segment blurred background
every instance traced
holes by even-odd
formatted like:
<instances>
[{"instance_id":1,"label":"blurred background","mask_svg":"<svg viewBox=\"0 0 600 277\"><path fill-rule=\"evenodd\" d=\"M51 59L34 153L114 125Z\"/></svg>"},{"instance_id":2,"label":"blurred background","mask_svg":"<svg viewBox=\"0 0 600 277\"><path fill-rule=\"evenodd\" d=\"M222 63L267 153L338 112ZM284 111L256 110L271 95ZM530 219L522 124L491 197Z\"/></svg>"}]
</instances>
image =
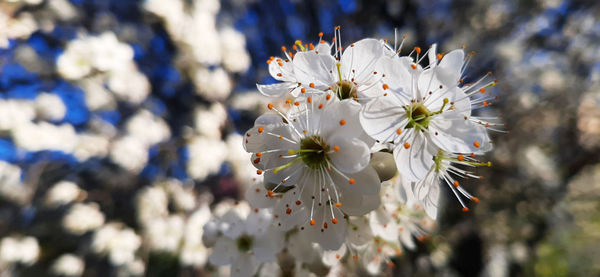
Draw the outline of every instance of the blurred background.
<instances>
[{"instance_id":1,"label":"blurred background","mask_svg":"<svg viewBox=\"0 0 600 277\"><path fill-rule=\"evenodd\" d=\"M441 52L463 47L476 52L467 69L467 80L492 72L499 82L494 92L500 97L486 112L501 115L510 134L494 133L496 149L487 157L495 166L478 171L485 179L465 185L482 201L465 214L454 199L444 199L437 231L418 245L417 251L406 251L388 276L600 276L600 3L596 0L442 0L400 0L384 1L362 0L301 1L279 0L0 0L0 276L205 276L219 273L205 263L207 252L200 239L202 226L210 214L209 205L225 199L241 199L245 188L257 177L242 146L242 136L271 99L259 95L254 84L275 82L268 74L265 60L280 53L281 45L290 47L296 39L314 43L322 31L330 41L334 26L340 25L344 46L365 36L394 40L394 29L407 36L406 49L438 43Z\"/></svg>"}]
</instances>

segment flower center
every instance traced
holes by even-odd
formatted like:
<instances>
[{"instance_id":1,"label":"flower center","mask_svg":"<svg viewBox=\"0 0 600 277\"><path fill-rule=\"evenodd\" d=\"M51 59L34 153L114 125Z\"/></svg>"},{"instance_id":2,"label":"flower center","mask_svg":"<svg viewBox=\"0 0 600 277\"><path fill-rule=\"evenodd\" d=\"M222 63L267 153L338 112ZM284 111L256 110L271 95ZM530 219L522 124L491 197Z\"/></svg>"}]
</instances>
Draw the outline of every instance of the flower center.
<instances>
[{"instance_id":1,"label":"flower center","mask_svg":"<svg viewBox=\"0 0 600 277\"><path fill-rule=\"evenodd\" d=\"M299 158L310 168L314 169L318 169L323 167L327 165L327 152L329 151L329 147L321 137L317 136L313 136L302 139L300 143L300 150L295 152L299 153Z\"/></svg>"},{"instance_id":2,"label":"flower center","mask_svg":"<svg viewBox=\"0 0 600 277\"><path fill-rule=\"evenodd\" d=\"M236 243L238 250L242 252L246 252L250 250L252 248L253 242L253 238L250 236L243 234L245 235L241 235L237 240Z\"/></svg>"},{"instance_id":3,"label":"flower center","mask_svg":"<svg viewBox=\"0 0 600 277\"><path fill-rule=\"evenodd\" d=\"M416 130L427 129L430 119L431 113L424 104L420 103L412 103L410 106L406 106L405 108L409 121L406 128L415 128Z\"/></svg>"},{"instance_id":4,"label":"flower center","mask_svg":"<svg viewBox=\"0 0 600 277\"><path fill-rule=\"evenodd\" d=\"M349 98L356 99L357 97L357 89L356 85L352 82L347 80L344 80L340 82L336 82L334 89L336 93L336 94L340 100L349 99Z\"/></svg>"}]
</instances>

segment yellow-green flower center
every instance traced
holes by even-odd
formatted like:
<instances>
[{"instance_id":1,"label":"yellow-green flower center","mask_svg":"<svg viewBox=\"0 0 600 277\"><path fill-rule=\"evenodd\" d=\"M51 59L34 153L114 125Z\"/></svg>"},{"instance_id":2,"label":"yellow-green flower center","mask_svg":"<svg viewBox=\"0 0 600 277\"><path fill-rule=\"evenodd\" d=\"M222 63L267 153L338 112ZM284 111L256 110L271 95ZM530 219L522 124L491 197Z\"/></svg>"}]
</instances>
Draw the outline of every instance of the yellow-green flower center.
<instances>
[{"instance_id":1,"label":"yellow-green flower center","mask_svg":"<svg viewBox=\"0 0 600 277\"><path fill-rule=\"evenodd\" d=\"M321 137L317 136L313 136L302 139L300 143L300 150L295 151L299 156L299 157L309 168L316 169L322 168L327 166L327 152L329 151L329 147Z\"/></svg>"}]
</instances>

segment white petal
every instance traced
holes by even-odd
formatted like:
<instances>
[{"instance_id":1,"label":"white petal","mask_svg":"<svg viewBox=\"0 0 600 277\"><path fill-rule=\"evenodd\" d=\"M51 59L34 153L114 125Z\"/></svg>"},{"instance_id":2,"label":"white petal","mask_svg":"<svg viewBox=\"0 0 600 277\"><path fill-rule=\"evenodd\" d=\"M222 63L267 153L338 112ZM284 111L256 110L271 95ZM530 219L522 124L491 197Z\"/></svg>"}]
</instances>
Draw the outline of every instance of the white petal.
<instances>
[{"instance_id":1,"label":"white petal","mask_svg":"<svg viewBox=\"0 0 600 277\"><path fill-rule=\"evenodd\" d=\"M348 241L355 246L360 246L372 241L373 237L373 234L370 227L368 219L365 217L350 217L350 223L351 227L348 232Z\"/></svg>"},{"instance_id":2,"label":"white petal","mask_svg":"<svg viewBox=\"0 0 600 277\"><path fill-rule=\"evenodd\" d=\"M355 193L351 193L348 191L343 191L342 195L340 200L343 204L341 208L346 214L354 216L361 216L366 214L380 207L381 203L381 197L377 194L368 194L362 195Z\"/></svg>"},{"instance_id":3,"label":"white petal","mask_svg":"<svg viewBox=\"0 0 600 277\"><path fill-rule=\"evenodd\" d=\"M241 252L233 262L231 268L231 276L240 277L248 277L253 276L256 272L258 268L258 264L254 256L244 253L243 255Z\"/></svg>"},{"instance_id":4,"label":"white petal","mask_svg":"<svg viewBox=\"0 0 600 277\"><path fill-rule=\"evenodd\" d=\"M397 135L397 129L403 130L407 122L407 118L406 113L403 107L405 103L395 96L393 91L388 96L380 97L373 100L366 104L360 114L360 122L362 127L367 134L380 142L392 141Z\"/></svg>"},{"instance_id":5,"label":"white petal","mask_svg":"<svg viewBox=\"0 0 600 277\"><path fill-rule=\"evenodd\" d=\"M333 209L336 220L337 218L337 223L333 224L330 211L328 207L324 207L326 211L324 216L322 210L316 210L314 218L316 225L304 224L305 229L300 232L309 232L307 234L312 241L317 243L325 250L334 250L339 249L345 240L347 223L339 209ZM327 228L324 228L326 224Z\"/></svg>"},{"instance_id":6,"label":"white petal","mask_svg":"<svg viewBox=\"0 0 600 277\"><path fill-rule=\"evenodd\" d=\"M299 187L307 184L300 184L300 185L284 193L280 201L278 202L273 211L275 218L274 220L276 228L283 231L287 231L299 225L306 223L309 219L310 200L308 199L308 192L309 188L305 188L303 191L303 198L298 195L300 191Z\"/></svg>"},{"instance_id":7,"label":"white petal","mask_svg":"<svg viewBox=\"0 0 600 277\"><path fill-rule=\"evenodd\" d=\"M362 171L352 174L345 174L348 179L347 179L338 173L334 170L329 173L336 186L340 191L344 192L348 191L349 193L361 195L366 195L364 194L372 195L379 194L381 185L381 181L380 181L376 171L370 166L366 166ZM353 183L351 184L349 179L353 179Z\"/></svg>"},{"instance_id":8,"label":"white petal","mask_svg":"<svg viewBox=\"0 0 600 277\"><path fill-rule=\"evenodd\" d=\"M284 233L278 230L272 228L268 228L268 231L264 234L260 236L255 237L252 249L255 257L258 261L262 263L274 261L276 260L276 255L284 246L285 237L284 239Z\"/></svg>"},{"instance_id":9,"label":"white petal","mask_svg":"<svg viewBox=\"0 0 600 277\"><path fill-rule=\"evenodd\" d=\"M277 57L269 63L269 72L273 78L277 80L287 82L291 82L295 83L296 79L294 76L294 67L293 63L284 59Z\"/></svg>"},{"instance_id":10,"label":"white petal","mask_svg":"<svg viewBox=\"0 0 600 277\"><path fill-rule=\"evenodd\" d=\"M269 184L280 185L286 187L288 187L296 185L301 177L306 166L301 162L297 161L290 166L276 172L272 170L267 171L264 175L264 180L265 184ZM292 162L296 158L275 158L284 161L278 165L282 166Z\"/></svg>"},{"instance_id":11,"label":"white petal","mask_svg":"<svg viewBox=\"0 0 600 277\"><path fill-rule=\"evenodd\" d=\"M287 93L291 93L297 86L297 83L285 82L281 83L267 85L257 84L258 89L263 95L271 97L280 97L287 94Z\"/></svg>"},{"instance_id":12,"label":"white petal","mask_svg":"<svg viewBox=\"0 0 600 277\"><path fill-rule=\"evenodd\" d=\"M489 144L490 140L487 131L485 127L474 123L469 120L463 119L461 115L456 112L457 116L453 118L448 116L432 119L429 126L429 136L436 145L444 151L458 153L480 153L491 148Z\"/></svg>"},{"instance_id":13,"label":"white petal","mask_svg":"<svg viewBox=\"0 0 600 277\"><path fill-rule=\"evenodd\" d=\"M330 104L323 109L324 116L321 119L320 131L323 138L328 142L332 136L342 136L348 138L358 138L364 141L369 148L376 142L373 140L364 132L360 122L359 115L361 107L359 103L350 99L348 99L341 101L337 101Z\"/></svg>"},{"instance_id":14,"label":"white petal","mask_svg":"<svg viewBox=\"0 0 600 277\"><path fill-rule=\"evenodd\" d=\"M321 55L331 55L331 46L326 42L322 42L324 43L318 43L315 47L314 52Z\"/></svg>"},{"instance_id":15,"label":"white petal","mask_svg":"<svg viewBox=\"0 0 600 277\"><path fill-rule=\"evenodd\" d=\"M444 56L436 69L436 73L437 77L444 85L449 86L453 86L457 85L459 80L461 76L461 72L464 61L464 52L462 49L458 49L452 51Z\"/></svg>"},{"instance_id":16,"label":"white petal","mask_svg":"<svg viewBox=\"0 0 600 277\"><path fill-rule=\"evenodd\" d=\"M437 44L434 43L430 48L428 52L428 56L430 67L431 68L433 68L437 66Z\"/></svg>"},{"instance_id":17,"label":"white petal","mask_svg":"<svg viewBox=\"0 0 600 277\"><path fill-rule=\"evenodd\" d=\"M221 218L220 227L222 233L226 236L230 238L234 239L240 236L244 232L245 228L245 219L239 214L232 210L228 212Z\"/></svg>"},{"instance_id":18,"label":"white petal","mask_svg":"<svg viewBox=\"0 0 600 277\"><path fill-rule=\"evenodd\" d=\"M268 209L258 209L252 211L248 216L245 222L245 234L256 236L261 236L265 234L269 229L269 225L270 227L273 217L272 212Z\"/></svg>"},{"instance_id":19,"label":"white petal","mask_svg":"<svg viewBox=\"0 0 600 277\"><path fill-rule=\"evenodd\" d=\"M220 237L217 241L212 249L212 251L209 257L209 261L213 264L219 266L227 265L232 263L234 258L237 254L237 249L234 241L226 237Z\"/></svg>"},{"instance_id":20,"label":"white petal","mask_svg":"<svg viewBox=\"0 0 600 277\"><path fill-rule=\"evenodd\" d=\"M425 210L428 216L434 220L436 219L437 215L439 196L439 176L433 168L432 168L428 174L421 180L417 182L413 183L413 192L419 202Z\"/></svg>"},{"instance_id":21,"label":"white petal","mask_svg":"<svg viewBox=\"0 0 600 277\"><path fill-rule=\"evenodd\" d=\"M331 148L338 149L330 153L328 156L336 168L345 173L354 173L362 170L369 164L370 158L370 151L368 146L362 141L357 138L349 138L341 136L335 136L328 141Z\"/></svg>"},{"instance_id":22,"label":"white petal","mask_svg":"<svg viewBox=\"0 0 600 277\"><path fill-rule=\"evenodd\" d=\"M318 251L319 247L309 239L308 232L303 231L293 232L289 235L287 246L287 251L297 262L302 263L311 264L318 261L318 259L320 256Z\"/></svg>"},{"instance_id":23,"label":"white petal","mask_svg":"<svg viewBox=\"0 0 600 277\"><path fill-rule=\"evenodd\" d=\"M269 208L274 207L275 203L276 203L276 199L272 197L268 197L267 191L262 183L256 183L248 187L245 194L245 198L249 203L251 207L256 208Z\"/></svg>"},{"instance_id":24,"label":"white petal","mask_svg":"<svg viewBox=\"0 0 600 277\"><path fill-rule=\"evenodd\" d=\"M400 234L399 238L401 242L404 247L411 250L415 249L416 245L414 241L413 237L408 226L404 226L401 231Z\"/></svg>"},{"instance_id":25,"label":"white petal","mask_svg":"<svg viewBox=\"0 0 600 277\"><path fill-rule=\"evenodd\" d=\"M370 83L379 77L373 74L379 60L383 55L384 48L383 43L375 39L363 39L351 45L344 50L341 59L341 70L342 78L346 80L350 80L354 77L354 81L360 85Z\"/></svg>"},{"instance_id":26,"label":"white petal","mask_svg":"<svg viewBox=\"0 0 600 277\"><path fill-rule=\"evenodd\" d=\"M293 59L294 71L297 81L298 82L306 86L312 83L316 85L314 87L325 90L336 82L335 81L333 76L336 71L335 62L334 58L329 55L321 55L311 51L307 52L298 52Z\"/></svg>"},{"instance_id":27,"label":"white petal","mask_svg":"<svg viewBox=\"0 0 600 277\"><path fill-rule=\"evenodd\" d=\"M393 211L389 211L381 209L377 209L369 215L369 219L370 225L374 235L382 238L387 241L394 241L398 239L398 226L396 223L394 218L389 214Z\"/></svg>"},{"instance_id":28,"label":"white petal","mask_svg":"<svg viewBox=\"0 0 600 277\"><path fill-rule=\"evenodd\" d=\"M255 153L268 150L283 149L281 150L297 149L299 144L299 139L289 125L282 123L278 123L276 124L258 124L246 132L245 136L244 147L247 152Z\"/></svg>"},{"instance_id":29,"label":"white petal","mask_svg":"<svg viewBox=\"0 0 600 277\"><path fill-rule=\"evenodd\" d=\"M381 59L378 66L379 71L387 76L382 81L390 87L389 91L393 91L401 94L402 98L408 99L406 103L410 103L410 99L417 97L413 93L413 86L414 74L416 74L415 70L410 67L413 63L412 58L395 56L393 57L386 57Z\"/></svg>"},{"instance_id":30,"label":"white petal","mask_svg":"<svg viewBox=\"0 0 600 277\"><path fill-rule=\"evenodd\" d=\"M404 142L398 143L394 150L394 158L399 172L406 178L411 181L417 181L423 178L434 164L433 157L436 153L431 149L433 148L428 142L425 136L421 131L415 131L411 129L406 141L410 145L406 145L410 147L405 149Z\"/></svg>"},{"instance_id":31,"label":"white petal","mask_svg":"<svg viewBox=\"0 0 600 277\"><path fill-rule=\"evenodd\" d=\"M340 263L341 258L343 258L347 251L346 247L343 243L342 245L339 249L335 250L328 250L323 252L322 257L323 263L328 266L331 267Z\"/></svg>"}]
</instances>

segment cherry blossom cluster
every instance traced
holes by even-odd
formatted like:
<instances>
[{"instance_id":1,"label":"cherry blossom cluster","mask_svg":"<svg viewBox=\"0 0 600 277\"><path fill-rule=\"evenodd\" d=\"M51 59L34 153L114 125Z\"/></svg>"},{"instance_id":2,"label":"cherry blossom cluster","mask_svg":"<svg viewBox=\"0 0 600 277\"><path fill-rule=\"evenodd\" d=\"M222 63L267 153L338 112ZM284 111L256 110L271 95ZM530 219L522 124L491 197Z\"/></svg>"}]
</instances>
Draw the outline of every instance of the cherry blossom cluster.
<instances>
[{"instance_id":1,"label":"cherry blossom cluster","mask_svg":"<svg viewBox=\"0 0 600 277\"><path fill-rule=\"evenodd\" d=\"M392 258L401 254L403 248L411 249L416 246L413 238L424 238L436 219L441 188L446 183L464 210L469 211L467 200L478 202L460 183L462 179L479 178L472 168L492 165L478 160L477 156L493 149L488 129L497 130L497 118L476 116L475 110L489 105L494 98L485 91L496 83L489 74L469 84L462 78L470 56L462 49L439 54L435 43L425 51L416 46L408 55L401 55L403 42L390 45L387 41L369 38L358 41L342 48L338 26L331 44L325 41L321 32L317 44L305 44L297 40L290 50L282 46L282 56L267 59L269 72L279 83L256 85L261 93L275 99L268 107L269 112L257 118L253 127L245 133L243 145L246 151L252 153L251 162L265 181L249 188L245 196L250 206L235 209L205 226L204 234L212 234L213 253L208 260L217 265L232 264L232 273L244 275L257 270L261 264L275 260L275 253L281 252L294 257L297 263L313 264L307 258L309 251L318 253L322 263L333 268L340 262L355 264L371 273L378 273L384 263L393 266Z\"/></svg>"}]
</instances>

